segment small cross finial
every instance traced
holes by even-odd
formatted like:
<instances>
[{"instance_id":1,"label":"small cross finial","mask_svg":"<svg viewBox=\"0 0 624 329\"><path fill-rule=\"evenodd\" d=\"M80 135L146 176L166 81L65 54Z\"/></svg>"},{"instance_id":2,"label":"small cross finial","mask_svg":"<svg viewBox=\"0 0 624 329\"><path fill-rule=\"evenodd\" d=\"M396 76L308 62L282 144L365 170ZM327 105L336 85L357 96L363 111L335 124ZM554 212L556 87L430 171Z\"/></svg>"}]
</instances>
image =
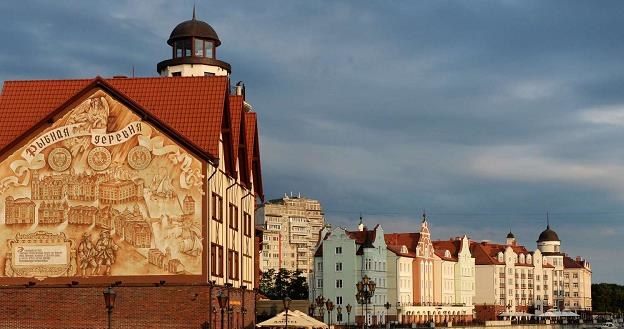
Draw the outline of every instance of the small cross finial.
<instances>
[{"instance_id":1,"label":"small cross finial","mask_svg":"<svg viewBox=\"0 0 624 329\"><path fill-rule=\"evenodd\" d=\"M423 210L422 217L422 221L425 222L426 220L426 212L424 208Z\"/></svg>"}]
</instances>

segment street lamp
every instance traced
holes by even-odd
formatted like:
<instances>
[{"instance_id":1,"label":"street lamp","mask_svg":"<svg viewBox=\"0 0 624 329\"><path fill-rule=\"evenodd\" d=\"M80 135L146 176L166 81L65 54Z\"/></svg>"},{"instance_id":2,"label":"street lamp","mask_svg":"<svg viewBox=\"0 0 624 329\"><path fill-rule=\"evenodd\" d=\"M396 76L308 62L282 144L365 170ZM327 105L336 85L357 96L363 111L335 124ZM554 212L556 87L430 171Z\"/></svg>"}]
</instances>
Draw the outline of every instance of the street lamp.
<instances>
[{"instance_id":1,"label":"street lamp","mask_svg":"<svg viewBox=\"0 0 624 329\"><path fill-rule=\"evenodd\" d=\"M364 304L365 306L366 315L368 314L368 304L370 303L371 299L374 295L376 284L373 280L371 280L365 275L362 280L356 283L357 293L356 298L360 304ZM362 327L364 328L368 326L367 320L364 314L364 308L362 311L364 320Z\"/></svg>"},{"instance_id":2,"label":"street lamp","mask_svg":"<svg viewBox=\"0 0 624 329\"><path fill-rule=\"evenodd\" d=\"M352 306L349 304L347 304L346 307L347 315L348 313L347 326L351 325L350 324L350 314L352 310Z\"/></svg>"},{"instance_id":3,"label":"street lamp","mask_svg":"<svg viewBox=\"0 0 624 329\"><path fill-rule=\"evenodd\" d=\"M291 300L291 298L287 297L286 296L283 300L283 304L285 311L285 329L288 329L288 313Z\"/></svg>"},{"instance_id":4,"label":"street lamp","mask_svg":"<svg viewBox=\"0 0 624 329\"><path fill-rule=\"evenodd\" d=\"M340 325L342 314L342 308L339 304L336 309L337 313L337 320L339 327Z\"/></svg>"},{"instance_id":5,"label":"street lamp","mask_svg":"<svg viewBox=\"0 0 624 329\"><path fill-rule=\"evenodd\" d=\"M107 311L108 315L108 329L112 329L112 312L114 307L116 296L116 294L110 285L103 293L104 298Z\"/></svg>"},{"instance_id":6,"label":"street lamp","mask_svg":"<svg viewBox=\"0 0 624 329\"><path fill-rule=\"evenodd\" d=\"M227 306L229 301L229 297L225 294L224 295L223 290L220 290L217 296L217 300L220 308L221 314L221 329L224 329L224 324L225 310Z\"/></svg>"},{"instance_id":7,"label":"street lamp","mask_svg":"<svg viewBox=\"0 0 624 329\"><path fill-rule=\"evenodd\" d=\"M317 307L319 311L319 315L321 316L321 320L324 321L324 311L323 307L325 302L325 300L322 295L320 295L316 297L315 301L317 305Z\"/></svg>"},{"instance_id":8,"label":"street lamp","mask_svg":"<svg viewBox=\"0 0 624 329\"><path fill-rule=\"evenodd\" d=\"M391 304L388 302L387 301L384 305L384 306L386 309L385 322L388 323L387 318L388 318L389 310L390 306L391 308Z\"/></svg>"},{"instance_id":9,"label":"street lamp","mask_svg":"<svg viewBox=\"0 0 624 329\"><path fill-rule=\"evenodd\" d=\"M309 315L312 317L314 316L315 306L315 304L314 303L310 303L308 310Z\"/></svg>"},{"instance_id":10,"label":"street lamp","mask_svg":"<svg viewBox=\"0 0 624 329\"><path fill-rule=\"evenodd\" d=\"M332 311L334 307L334 306L333 302L330 300L328 298L325 304L326 307L328 312L329 326L330 328L332 324L331 310Z\"/></svg>"}]
</instances>

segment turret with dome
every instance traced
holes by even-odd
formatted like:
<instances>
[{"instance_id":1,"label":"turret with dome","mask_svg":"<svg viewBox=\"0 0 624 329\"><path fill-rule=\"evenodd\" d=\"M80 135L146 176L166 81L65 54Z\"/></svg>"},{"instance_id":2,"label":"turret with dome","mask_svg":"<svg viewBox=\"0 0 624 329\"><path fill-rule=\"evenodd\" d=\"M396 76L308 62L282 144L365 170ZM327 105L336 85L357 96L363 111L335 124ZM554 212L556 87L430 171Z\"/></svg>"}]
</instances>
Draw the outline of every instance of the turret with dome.
<instances>
[{"instance_id":1,"label":"turret with dome","mask_svg":"<svg viewBox=\"0 0 624 329\"><path fill-rule=\"evenodd\" d=\"M216 49L222 44L215 30L207 23L196 19L195 8L193 8L193 14L192 19L183 22L179 24L173 29L167 42L171 46L172 54L172 58L163 61L157 64L157 70L160 75L165 77L178 76L204 76L209 75L226 76L230 74L231 70L230 64L217 59L217 53Z\"/></svg>"},{"instance_id":2,"label":"turret with dome","mask_svg":"<svg viewBox=\"0 0 624 329\"><path fill-rule=\"evenodd\" d=\"M537 245L541 252L545 254L555 254L560 252L561 241L555 231L551 229L548 222L546 229L540 233L537 241Z\"/></svg>"}]
</instances>

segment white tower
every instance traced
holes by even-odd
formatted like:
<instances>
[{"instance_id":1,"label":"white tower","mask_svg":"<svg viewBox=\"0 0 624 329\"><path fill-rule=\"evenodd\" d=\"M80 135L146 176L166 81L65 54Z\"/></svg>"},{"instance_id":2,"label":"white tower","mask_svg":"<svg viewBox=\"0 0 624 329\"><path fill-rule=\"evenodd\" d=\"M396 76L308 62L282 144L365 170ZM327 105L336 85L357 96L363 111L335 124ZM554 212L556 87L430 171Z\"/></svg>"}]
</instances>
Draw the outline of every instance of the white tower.
<instances>
[{"instance_id":1,"label":"white tower","mask_svg":"<svg viewBox=\"0 0 624 329\"><path fill-rule=\"evenodd\" d=\"M167 42L171 46L172 52L172 58L163 61L157 64L157 70L160 75L164 77L181 76L227 76L231 73L231 68L230 64L217 59L217 53L216 49L221 43L214 29L208 24L202 21L196 19L195 12L193 8L193 16L191 20L184 21L176 26L171 33L170 37Z\"/></svg>"}]
</instances>

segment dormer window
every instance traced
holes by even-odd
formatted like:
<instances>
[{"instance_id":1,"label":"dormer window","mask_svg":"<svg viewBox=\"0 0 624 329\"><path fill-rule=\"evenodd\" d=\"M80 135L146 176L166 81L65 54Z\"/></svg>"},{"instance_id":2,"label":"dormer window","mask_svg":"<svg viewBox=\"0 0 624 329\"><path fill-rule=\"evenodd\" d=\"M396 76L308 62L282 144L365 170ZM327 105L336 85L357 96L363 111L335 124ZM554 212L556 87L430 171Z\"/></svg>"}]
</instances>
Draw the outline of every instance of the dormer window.
<instances>
[{"instance_id":1,"label":"dormer window","mask_svg":"<svg viewBox=\"0 0 624 329\"><path fill-rule=\"evenodd\" d=\"M497 256L499 262L503 262L504 261L504 257L502 252L499 252Z\"/></svg>"},{"instance_id":2,"label":"dormer window","mask_svg":"<svg viewBox=\"0 0 624 329\"><path fill-rule=\"evenodd\" d=\"M445 250L445 253L444 254L446 258L450 258L451 256L450 252L448 251L450 250Z\"/></svg>"},{"instance_id":3,"label":"dormer window","mask_svg":"<svg viewBox=\"0 0 624 329\"><path fill-rule=\"evenodd\" d=\"M401 247L401 253L408 253L408 250L406 246L404 245L402 246Z\"/></svg>"},{"instance_id":4,"label":"dormer window","mask_svg":"<svg viewBox=\"0 0 624 329\"><path fill-rule=\"evenodd\" d=\"M520 254L519 260L521 261L519 262L524 264L525 262L525 256L524 254Z\"/></svg>"}]
</instances>

